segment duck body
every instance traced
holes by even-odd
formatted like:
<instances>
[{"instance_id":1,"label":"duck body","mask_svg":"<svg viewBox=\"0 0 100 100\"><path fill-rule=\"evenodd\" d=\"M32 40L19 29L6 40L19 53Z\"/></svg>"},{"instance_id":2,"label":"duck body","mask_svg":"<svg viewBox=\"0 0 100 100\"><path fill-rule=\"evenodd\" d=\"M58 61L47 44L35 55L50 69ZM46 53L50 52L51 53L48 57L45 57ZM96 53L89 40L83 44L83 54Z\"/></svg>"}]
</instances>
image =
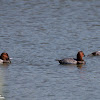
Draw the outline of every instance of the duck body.
<instances>
[{"instance_id":1,"label":"duck body","mask_svg":"<svg viewBox=\"0 0 100 100\"><path fill-rule=\"evenodd\" d=\"M77 55L77 59L73 58L66 58L59 60L55 60L57 61L61 64L85 64L85 61L83 59L84 53L81 51L79 51Z\"/></svg>"},{"instance_id":2,"label":"duck body","mask_svg":"<svg viewBox=\"0 0 100 100\"><path fill-rule=\"evenodd\" d=\"M3 60L1 58L0 60L0 64L3 64Z\"/></svg>"},{"instance_id":3,"label":"duck body","mask_svg":"<svg viewBox=\"0 0 100 100\"><path fill-rule=\"evenodd\" d=\"M87 56L100 56L100 51L96 51L92 53Z\"/></svg>"},{"instance_id":4,"label":"duck body","mask_svg":"<svg viewBox=\"0 0 100 100\"><path fill-rule=\"evenodd\" d=\"M56 60L59 61L60 64L77 64L77 60L73 58L65 58L61 60Z\"/></svg>"}]
</instances>

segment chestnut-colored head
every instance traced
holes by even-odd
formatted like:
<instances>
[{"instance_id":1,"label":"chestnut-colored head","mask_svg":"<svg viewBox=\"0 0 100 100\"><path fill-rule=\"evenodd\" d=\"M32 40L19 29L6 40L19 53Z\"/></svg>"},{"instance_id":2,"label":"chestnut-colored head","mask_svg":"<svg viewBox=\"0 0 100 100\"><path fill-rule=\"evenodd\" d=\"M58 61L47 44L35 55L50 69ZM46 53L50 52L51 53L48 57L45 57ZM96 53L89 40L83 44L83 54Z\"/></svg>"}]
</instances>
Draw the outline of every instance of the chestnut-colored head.
<instances>
[{"instance_id":1,"label":"chestnut-colored head","mask_svg":"<svg viewBox=\"0 0 100 100\"><path fill-rule=\"evenodd\" d=\"M4 53L1 54L0 59L4 60L5 61L11 60L9 59L9 55L8 54L4 52Z\"/></svg>"},{"instance_id":2,"label":"chestnut-colored head","mask_svg":"<svg viewBox=\"0 0 100 100\"><path fill-rule=\"evenodd\" d=\"M77 60L80 61L84 61L83 58L85 56L83 52L84 51L79 51L77 55Z\"/></svg>"}]
</instances>

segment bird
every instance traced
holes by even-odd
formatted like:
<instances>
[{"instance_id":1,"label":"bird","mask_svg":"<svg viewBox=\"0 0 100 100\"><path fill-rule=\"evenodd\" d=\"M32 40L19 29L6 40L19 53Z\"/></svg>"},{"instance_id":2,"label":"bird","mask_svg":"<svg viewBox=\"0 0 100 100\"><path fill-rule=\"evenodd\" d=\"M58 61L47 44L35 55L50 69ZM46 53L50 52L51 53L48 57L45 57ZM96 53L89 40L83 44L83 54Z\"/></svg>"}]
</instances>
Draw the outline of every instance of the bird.
<instances>
[{"instance_id":1,"label":"bird","mask_svg":"<svg viewBox=\"0 0 100 100\"><path fill-rule=\"evenodd\" d=\"M100 56L100 51L97 51L93 52L87 56Z\"/></svg>"},{"instance_id":2,"label":"bird","mask_svg":"<svg viewBox=\"0 0 100 100\"><path fill-rule=\"evenodd\" d=\"M0 63L11 63L8 53L4 52L2 54L1 52L0 59Z\"/></svg>"},{"instance_id":3,"label":"bird","mask_svg":"<svg viewBox=\"0 0 100 100\"><path fill-rule=\"evenodd\" d=\"M61 64L85 64L86 63L83 59L84 55L85 56L83 52L84 51L79 51L77 54L77 58L76 59L74 58L66 58L59 60L55 60L57 61Z\"/></svg>"}]
</instances>

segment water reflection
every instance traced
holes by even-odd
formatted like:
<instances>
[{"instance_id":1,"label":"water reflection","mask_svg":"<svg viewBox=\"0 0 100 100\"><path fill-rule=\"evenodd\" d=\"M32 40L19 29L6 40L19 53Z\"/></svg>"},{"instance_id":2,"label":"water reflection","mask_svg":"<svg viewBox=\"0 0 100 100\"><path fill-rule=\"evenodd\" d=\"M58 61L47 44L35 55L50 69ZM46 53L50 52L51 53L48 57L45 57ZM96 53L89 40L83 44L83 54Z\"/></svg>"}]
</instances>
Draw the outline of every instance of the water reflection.
<instances>
[{"instance_id":1,"label":"water reflection","mask_svg":"<svg viewBox=\"0 0 100 100\"><path fill-rule=\"evenodd\" d=\"M84 64L78 64L77 67L78 69L82 69L82 68Z\"/></svg>"},{"instance_id":2,"label":"water reflection","mask_svg":"<svg viewBox=\"0 0 100 100\"><path fill-rule=\"evenodd\" d=\"M8 63L4 63L0 65L0 67L7 67L5 68L9 67L10 64Z\"/></svg>"},{"instance_id":3,"label":"water reflection","mask_svg":"<svg viewBox=\"0 0 100 100\"><path fill-rule=\"evenodd\" d=\"M5 99L4 95L3 91L4 93L4 89L5 77L5 68L6 68L10 65L8 64L1 64L0 67L0 100L4 100Z\"/></svg>"}]
</instances>

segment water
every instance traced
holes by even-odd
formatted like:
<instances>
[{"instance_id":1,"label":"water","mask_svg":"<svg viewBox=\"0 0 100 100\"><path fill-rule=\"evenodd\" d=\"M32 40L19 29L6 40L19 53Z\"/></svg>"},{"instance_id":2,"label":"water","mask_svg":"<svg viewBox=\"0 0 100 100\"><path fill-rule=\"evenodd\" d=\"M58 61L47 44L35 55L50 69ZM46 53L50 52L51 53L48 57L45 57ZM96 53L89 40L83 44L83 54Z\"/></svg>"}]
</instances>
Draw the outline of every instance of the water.
<instances>
[{"instance_id":1,"label":"water","mask_svg":"<svg viewBox=\"0 0 100 100\"><path fill-rule=\"evenodd\" d=\"M4 51L7 52L12 59L12 63L9 65L0 65L0 95L7 100L81 100L100 100L100 57L96 57L84 58L87 64L82 66L70 65L64 66L59 64L54 59L61 59L67 57L76 57L77 52L80 50L84 51L85 55L87 55L92 52L100 50L100 0L0 0L0 54Z\"/></svg>"}]
</instances>

